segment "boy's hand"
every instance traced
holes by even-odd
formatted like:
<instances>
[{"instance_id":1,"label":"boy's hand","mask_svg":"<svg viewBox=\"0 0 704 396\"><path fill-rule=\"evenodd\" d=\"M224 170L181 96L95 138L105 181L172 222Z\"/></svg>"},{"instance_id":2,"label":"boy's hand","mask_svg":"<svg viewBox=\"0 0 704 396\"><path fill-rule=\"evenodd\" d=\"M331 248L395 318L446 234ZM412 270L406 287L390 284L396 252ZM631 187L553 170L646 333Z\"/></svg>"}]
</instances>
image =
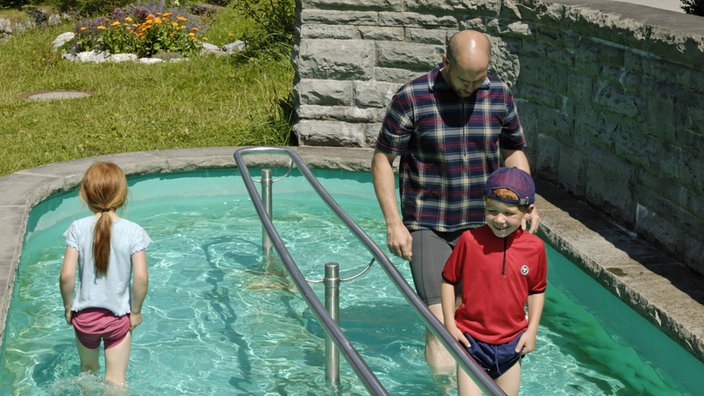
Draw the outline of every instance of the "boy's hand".
<instances>
[{"instance_id":1,"label":"boy's hand","mask_svg":"<svg viewBox=\"0 0 704 396\"><path fill-rule=\"evenodd\" d=\"M70 309L65 309L65 318L67 322L68 325L72 325L72 323L73 311L69 308Z\"/></svg>"},{"instance_id":2,"label":"boy's hand","mask_svg":"<svg viewBox=\"0 0 704 396\"><path fill-rule=\"evenodd\" d=\"M470 347L471 345L470 343L464 334L455 326L451 326L453 327L446 327L451 336L461 344L465 347Z\"/></svg>"},{"instance_id":3,"label":"boy's hand","mask_svg":"<svg viewBox=\"0 0 704 396\"><path fill-rule=\"evenodd\" d=\"M524 355L531 352L535 350L536 344L536 334L526 330L521 336L515 350L516 354L521 352Z\"/></svg>"}]
</instances>

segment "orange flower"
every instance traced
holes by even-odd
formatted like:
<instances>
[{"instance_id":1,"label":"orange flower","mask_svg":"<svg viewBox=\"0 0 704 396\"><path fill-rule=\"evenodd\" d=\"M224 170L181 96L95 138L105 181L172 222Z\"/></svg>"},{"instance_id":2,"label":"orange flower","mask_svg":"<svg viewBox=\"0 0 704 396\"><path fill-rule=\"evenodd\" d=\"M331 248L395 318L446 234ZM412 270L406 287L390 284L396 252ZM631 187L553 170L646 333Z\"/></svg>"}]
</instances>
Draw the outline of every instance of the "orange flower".
<instances>
[{"instance_id":1,"label":"orange flower","mask_svg":"<svg viewBox=\"0 0 704 396\"><path fill-rule=\"evenodd\" d=\"M87 30L87 27L83 26L81 28L80 26L80 31L84 31Z\"/></svg>"},{"instance_id":2,"label":"orange flower","mask_svg":"<svg viewBox=\"0 0 704 396\"><path fill-rule=\"evenodd\" d=\"M159 24L163 23L162 22L162 18L158 18L160 17L154 19L154 23Z\"/></svg>"},{"instance_id":3,"label":"orange flower","mask_svg":"<svg viewBox=\"0 0 704 396\"><path fill-rule=\"evenodd\" d=\"M177 20L184 22L189 20L188 19L184 17L179 15L178 17L177 15Z\"/></svg>"},{"instance_id":4,"label":"orange flower","mask_svg":"<svg viewBox=\"0 0 704 396\"><path fill-rule=\"evenodd\" d=\"M197 32L199 30L198 27L194 27L191 29L193 32Z\"/></svg>"},{"instance_id":5,"label":"orange flower","mask_svg":"<svg viewBox=\"0 0 704 396\"><path fill-rule=\"evenodd\" d=\"M163 13L162 17L168 17L172 15L172 13L170 12L168 12L164 14Z\"/></svg>"}]
</instances>

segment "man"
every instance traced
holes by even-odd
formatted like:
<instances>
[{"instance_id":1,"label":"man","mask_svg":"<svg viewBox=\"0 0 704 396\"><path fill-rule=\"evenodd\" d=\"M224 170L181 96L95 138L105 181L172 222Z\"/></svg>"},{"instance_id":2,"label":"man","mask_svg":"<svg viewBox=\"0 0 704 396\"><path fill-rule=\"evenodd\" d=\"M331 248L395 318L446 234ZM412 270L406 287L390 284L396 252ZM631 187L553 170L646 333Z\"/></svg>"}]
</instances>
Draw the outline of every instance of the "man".
<instances>
[{"instance_id":1,"label":"man","mask_svg":"<svg viewBox=\"0 0 704 396\"><path fill-rule=\"evenodd\" d=\"M529 163L523 149L526 143L510 89L502 80L488 74L491 46L487 36L477 31L465 30L452 35L441 63L430 72L402 86L392 99L378 137L372 161L372 173L375 190L387 227L387 245L393 254L410 261L416 291L432 313L443 323L440 287L442 280L441 272L459 236L465 230L484 224L483 185L488 175L499 167L502 159L505 166L516 167L530 173ZM440 374L454 370L454 361L442 344L431 332L427 330L425 356L430 366ZM399 213L395 192L395 178L392 163L400 155L399 173L401 209ZM536 230L540 219L535 209L530 218L531 233Z\"/></svg>"}]
</instances>

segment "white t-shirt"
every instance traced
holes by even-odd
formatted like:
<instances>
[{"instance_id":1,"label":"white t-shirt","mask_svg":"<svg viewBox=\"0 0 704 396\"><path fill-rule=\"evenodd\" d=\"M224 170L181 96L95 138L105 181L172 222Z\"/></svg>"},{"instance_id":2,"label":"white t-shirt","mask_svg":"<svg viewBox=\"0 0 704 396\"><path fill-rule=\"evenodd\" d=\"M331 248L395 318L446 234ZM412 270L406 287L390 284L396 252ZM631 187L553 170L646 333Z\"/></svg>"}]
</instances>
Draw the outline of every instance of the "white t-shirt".
<instances>
[{"instance_id":1,"label":"white t-shirt","mask_svg":"<svg viewBox=\"0 0 704 396\"><path fill-rule=\"evenodd\" d=\"M92 249L93 235L93 230L97 221L97 216L91 216L74 221L64 234L68 246L77 250L79 254L78 263L78 276L72 311L79 311L89 308L103 308L111 311L117 316L122 316L130 312L131 306L131 290L130 283L132 268L131 256L135 253L146 249L150 244L151 240L144 229L137 224L121 218L112 222L111 237L111 245L107 275L96 276Z\"/></svg>"}]
</instances>

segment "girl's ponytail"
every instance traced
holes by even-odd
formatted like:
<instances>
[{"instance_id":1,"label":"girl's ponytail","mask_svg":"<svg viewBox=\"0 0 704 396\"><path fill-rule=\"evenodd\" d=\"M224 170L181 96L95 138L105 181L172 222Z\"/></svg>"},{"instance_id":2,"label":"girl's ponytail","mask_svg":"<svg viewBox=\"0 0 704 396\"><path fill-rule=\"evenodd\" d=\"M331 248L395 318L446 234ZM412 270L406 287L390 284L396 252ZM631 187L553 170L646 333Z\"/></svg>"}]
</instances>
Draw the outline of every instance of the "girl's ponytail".
<instances>
[{"instance_id":1,"label":"girl's ponytail","mask_svg":"<svg viewBox=\"0 0 704 396\"><path fill-rule=\"evenodd\" d=\"M108 270L109 262L111 238L112 218L110 212L123 206L127 198L127 182L124 172L115 164L111 162L95 162L86 172L81 182L80 195L94 213L99 214L93 233L93 252L96 275L106 275Z\"/></svg>"}]
</instances>

